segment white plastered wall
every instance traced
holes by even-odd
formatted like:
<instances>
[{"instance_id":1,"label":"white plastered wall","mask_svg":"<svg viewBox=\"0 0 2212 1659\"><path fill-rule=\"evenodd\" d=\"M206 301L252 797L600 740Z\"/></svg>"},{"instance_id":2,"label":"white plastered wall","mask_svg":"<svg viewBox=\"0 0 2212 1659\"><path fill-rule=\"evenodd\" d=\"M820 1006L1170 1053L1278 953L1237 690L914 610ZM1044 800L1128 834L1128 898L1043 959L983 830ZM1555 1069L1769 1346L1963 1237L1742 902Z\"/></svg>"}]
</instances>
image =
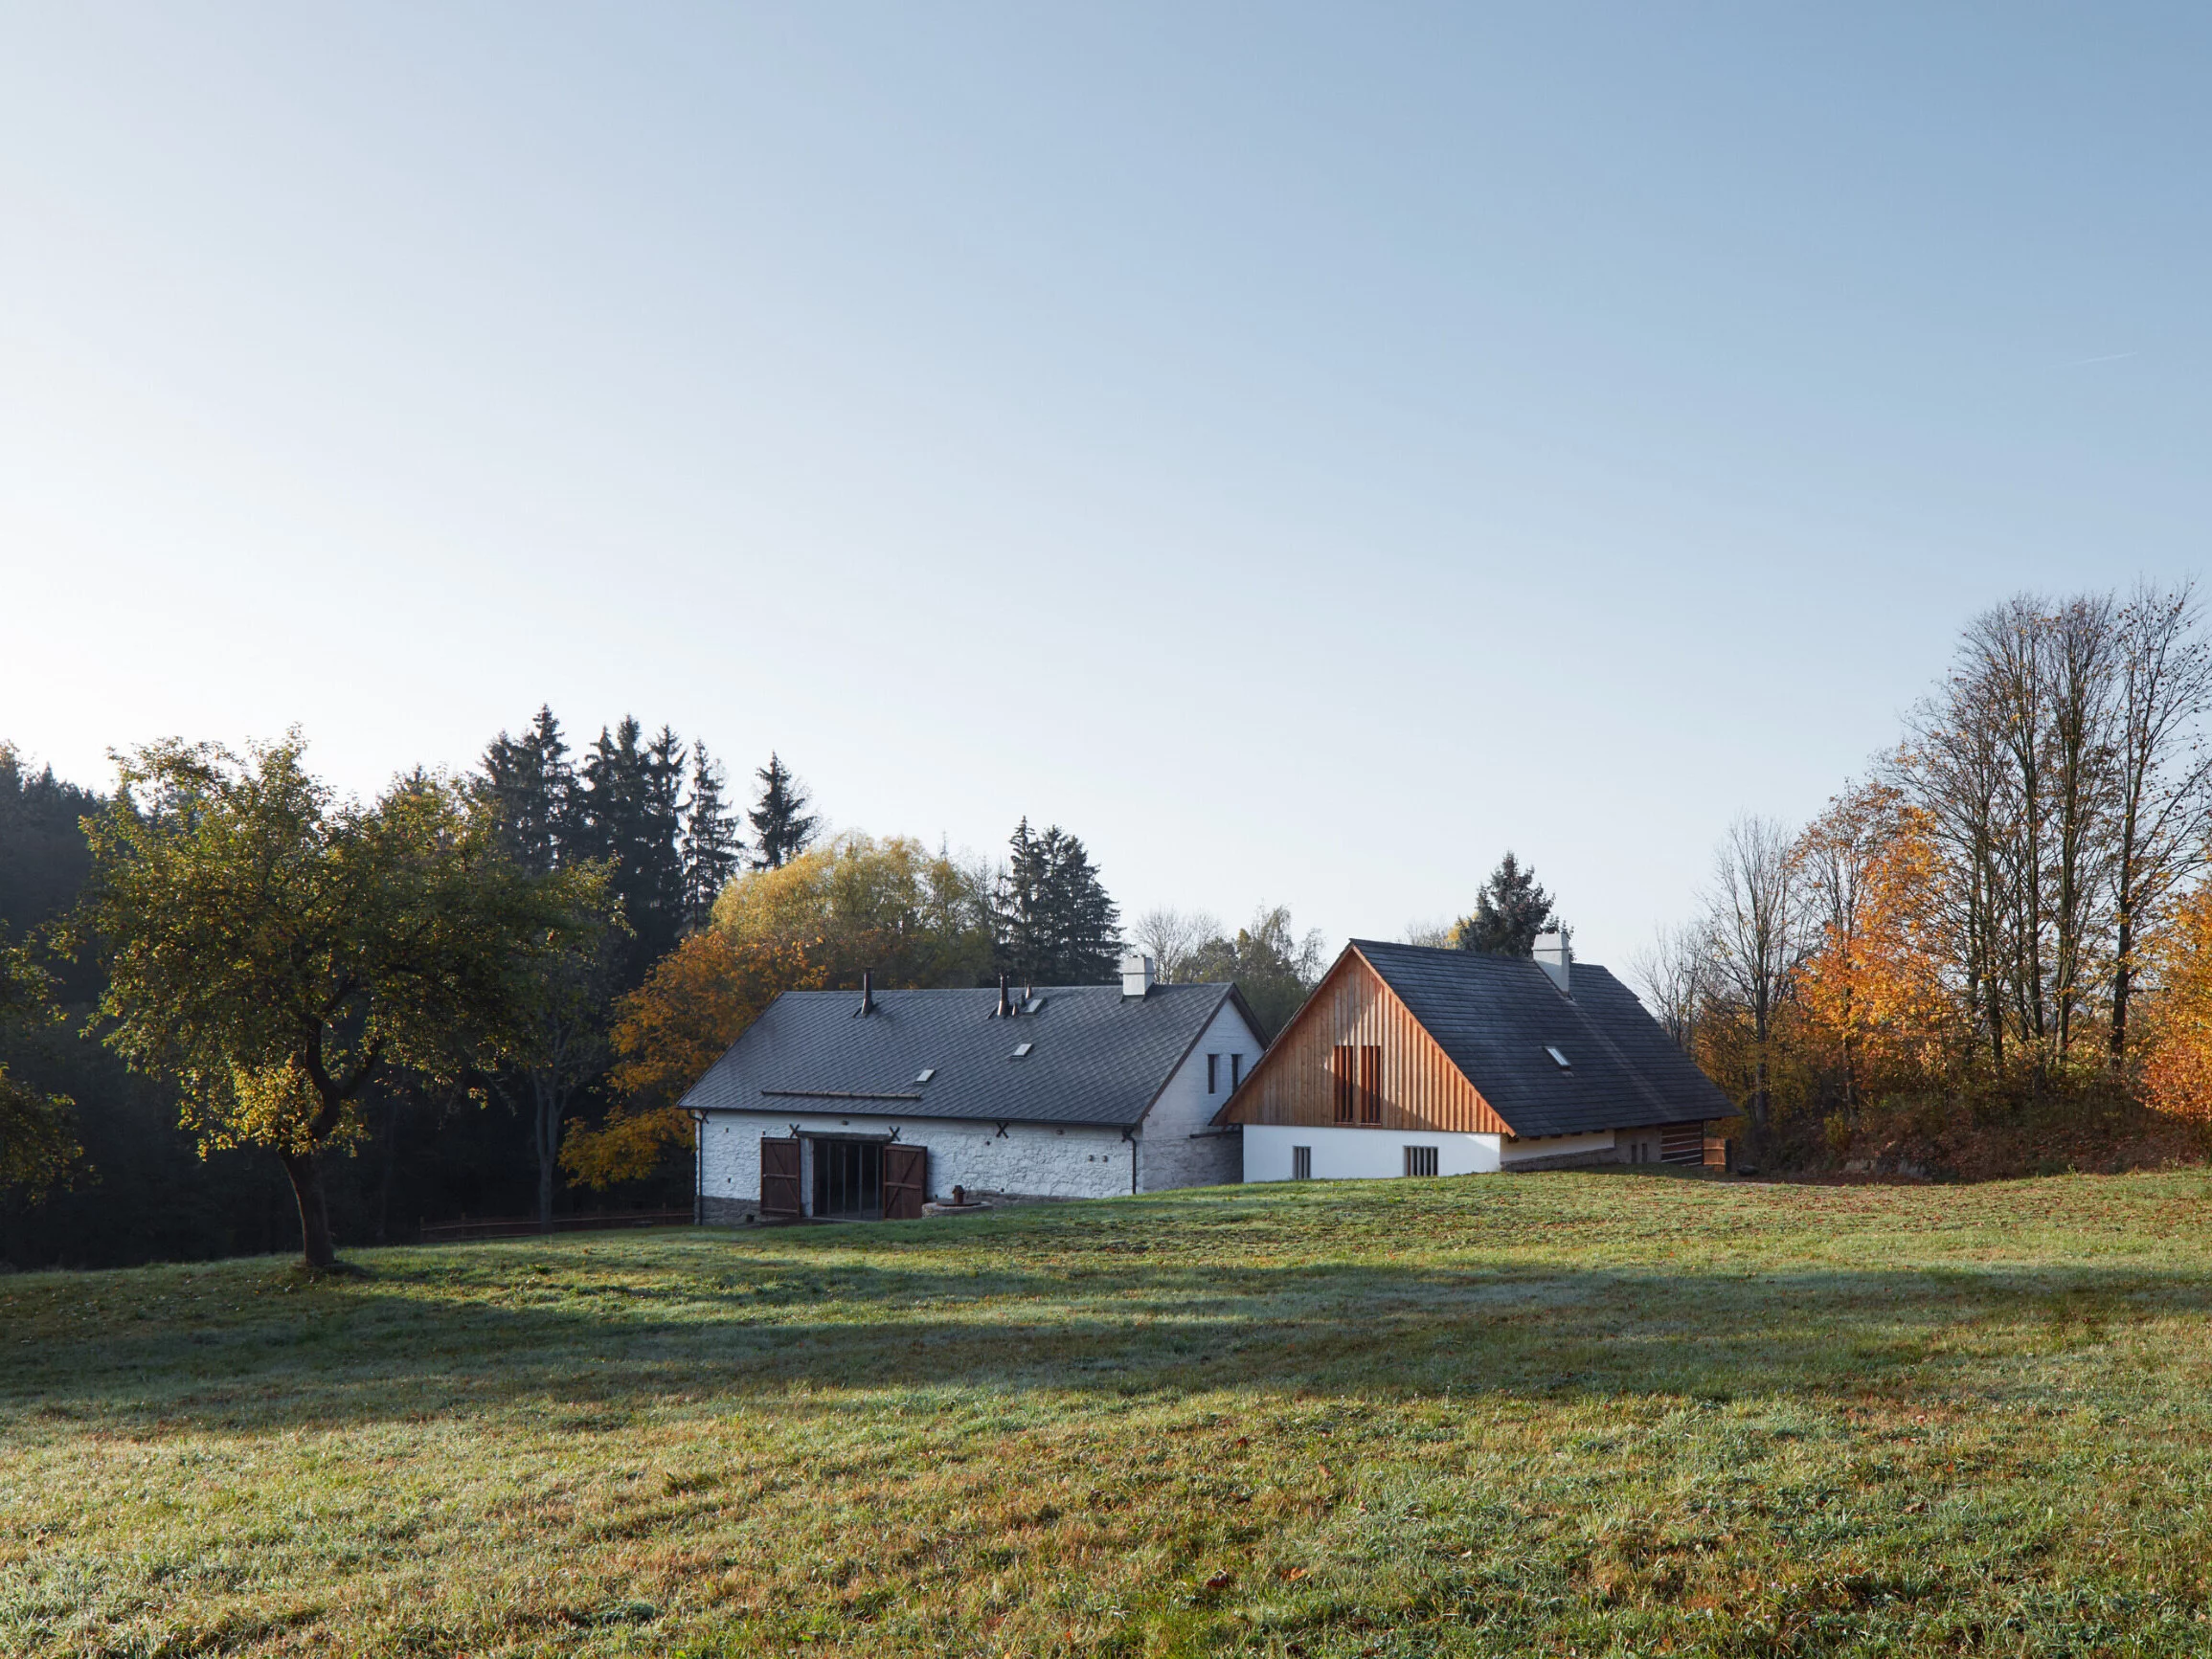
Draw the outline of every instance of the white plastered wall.
<instances>
[{"instance_id":1,"label":"white plastered wall","mask_svg":"<svg viewBox=\"0 0 2212 1659\"><path fill-rule=\"evenodd\" d=\"M741 1222L757 1213L759 1196L759 1143L763 1136L824 1134L887 1135L896 1129L900 1142L928 1148L927 1187L930 1198L947 1198L956 1183L972 1191L1062 1198L1106 1198L1132 1191L1135 1149L1117 1129L1094 1127L906 1119L860 1114L712 1111L700 1133L700 1175L703 1219L711 1222ZM811 1201L811 1179L802 1179L802 1200Z\"/></svg>"},{"instance_id":2,"label":"white plastered wall","mask_svg":"<svg viewBox=\"0 0 2212 1659\"><path fill-rule=\"evenodd\" d=\"M1233 1056L1241 1056L1241 1072L1249 1073L1264 1047L1233 1003L1226 1000L1147 1113L1139 1132L1139 1186L1144 1192L1237 1182L1242 1167L1239 1133L1232 1129L1215 1130L1209 1120L1230 1096ZM1208 1055L1217 1056L1212 1090L1208 1089Z\"/></svg>"},{"instance_id":3,"label":"white plastered wall","mask_svg":"<svg viewBox=\"0 0 2212 1659\"><path fill-rule=\"evenodd\" d=\"M1249 1182L1292 1179L1294 1147L1311 1148L1311 1177L1317 1179L1384 1178L1401 1177L1405 1169L1405 1147L1435 1147L1439 1176L1495 1173L1501 1167L1501 1135L1352 1127L1246 1126L1243 1132L1244 1179Z\"/></svg>"}]
</instances>

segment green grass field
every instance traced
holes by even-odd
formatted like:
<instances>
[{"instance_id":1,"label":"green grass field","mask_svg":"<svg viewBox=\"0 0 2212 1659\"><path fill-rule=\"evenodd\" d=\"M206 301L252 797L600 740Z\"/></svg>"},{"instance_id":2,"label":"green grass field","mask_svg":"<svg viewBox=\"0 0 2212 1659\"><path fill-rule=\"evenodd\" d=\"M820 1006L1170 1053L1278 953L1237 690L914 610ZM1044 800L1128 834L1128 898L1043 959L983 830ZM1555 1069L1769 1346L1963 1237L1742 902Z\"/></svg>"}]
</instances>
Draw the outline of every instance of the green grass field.
<instances>
[{"instance_id":1,"label":"green grass field","mask_svg":"<svg viewBox=\"0 0 2212 1659\"><path fill-rule=\"evenodd\" d=\"M589 1237L359 1253L373 1278L305 1284L278 1260L0 1279L0 1648L11 1654L995 1653L2202 1654L2212 1651L2212 1179L2199 1172L1941 1188L1816 1188L1732 1183L1631 1171L1218 1191L890 1225Z\"/></svg>"}]
</instances>

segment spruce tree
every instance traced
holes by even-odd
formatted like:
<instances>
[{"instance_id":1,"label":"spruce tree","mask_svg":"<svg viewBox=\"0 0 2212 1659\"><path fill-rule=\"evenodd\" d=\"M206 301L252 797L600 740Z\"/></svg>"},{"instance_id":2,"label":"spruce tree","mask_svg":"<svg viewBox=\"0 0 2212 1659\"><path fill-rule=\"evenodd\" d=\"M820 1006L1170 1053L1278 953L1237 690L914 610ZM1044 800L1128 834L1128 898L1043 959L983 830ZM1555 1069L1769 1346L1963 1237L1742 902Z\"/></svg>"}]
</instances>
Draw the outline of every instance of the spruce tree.
<instances>
[{"instance_id":1,"label":"spruce tree","mask_svg":"<svg viewBox=\"0 0 2212 1659\"><path fill-rule=\"evenodd\" d=\"M1510 849L1479 890L1474 914L1460 919L1454 930L1455 943L1461 949L1493 954L1532 957L1535 936L1556 921L1551 898L1537 882L1532 869L1522 866Z\"/></svg>"},{"instance_id":2,"label":"spruce tree","mask_svg":"<svg viewBox=\"0 0 2212 1659\"><path fill-rule=\"evenodd\" d=\"M686 874L683 848L682 791L686 751L667 727L648 743L636 718L626 716L611 734L603 729L581 764L580 837L590 855L613 863L613 885L630 932L621 989L634 988L651 966L677 942L686 912Z\"/></svg>"},{"instance_id":3,"label":"spruce tree","mask_svg":"<svg viewBox=\"0 0 2212 1659\"><path fill-rule=\"evenodd\" d=\"M721 891L742 863L743 843L735 829L735 816L724 807L722 768L711 760L703 741L693 745L691 783L684 834L684 857L687 924L694 928L705 925Z\"/></svg>"},{"instance_id":4,"label":"spruce tree","mask_svg":"<svg viewBox=\"0 0 2212 1659\"><path fill-rule=\"evenodd\" d=\"M521 738L510 738L504 729L485 749L476 785L478 794L491 806L508 854L530 872L543 875L577 856L576 778L559 724L547 706L543 706Z\"/></svg>"},{"instance_id":5,"label":"spruce tree","mask_svg":"<svg viewBox=\"0 0 2212 1659\"><path fill-rule=\"evenodd\" d=\"M1121 945L1117 908L1106 893L1080 840L1052 825L1040 834L1032 831L1025 816L1009 841L1009 859L999 877L993 902L999 968L1026 983L1072 985L1110 982L1117 976Z\"/></svg>"},{"instance_id":6,"label":"spruce tree","mask_svg":"<svg viewBox=\"0 0 2212 1659\"><path fill-rule=\"evenodd\" d=\"M755 773L762 786L757 805L748 816L754 831L754 866L757 869L778 869L806 848L814 839L821 819L804 812L811 798L773 751L769 764Z\"/></svg>"}]
</instances>

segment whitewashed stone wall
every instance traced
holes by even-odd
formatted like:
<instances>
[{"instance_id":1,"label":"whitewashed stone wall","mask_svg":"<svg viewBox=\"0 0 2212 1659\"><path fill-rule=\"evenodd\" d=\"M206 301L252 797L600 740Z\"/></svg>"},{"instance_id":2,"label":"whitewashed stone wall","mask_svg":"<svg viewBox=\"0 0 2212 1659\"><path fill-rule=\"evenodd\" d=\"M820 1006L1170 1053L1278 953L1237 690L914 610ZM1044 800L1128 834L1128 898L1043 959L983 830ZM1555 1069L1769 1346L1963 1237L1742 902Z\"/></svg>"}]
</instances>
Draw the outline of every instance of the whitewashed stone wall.
<instances>
[{"instance_id":1,"label":"whitewashed stone wall","mask_svg":"<svg viewBox=\"0 0 2212 1659\"><path fill-rule=\"evenodd\" d=\"M701 1130L700 1167L702 1219L716 1225L742 1222L758 1215L760 1141L763 1136L787 1136L795 1124L805 1133L889 1134L895 1127L900 1142L928 1148L928 1193L934 1199L949 1199L954 1184L975 1192L1062 1198L1102 1198L1132 1192L1136 1149L1116 1128L1009 1124L1003 1131L990 1122L785 1112L713 1112ZM811 1170L802 1171L802 1199L811 1203Z\"/></svg>"},{"instance_id":2,"label":"whitewashed stone wall","mask_svg":"<svg viewBox=\"0 0 2212 1659\"><path fill-rule=\"evenodd\" d=\"M1139 1132L1138 1180L1140 1190L1150 1192L1185 1187L1234 1183L1242 1177L1241 1134L1212 1130L1209 1120L1230 1095L1231 1056L1241 1056L1241 1070L1249 1074L1263 1047L1233 1004L1226 1001L1148 1112ZM1218 1056L1212 1089L1208 1089L1208 1055Z\"/></svg>"}]
</instances>

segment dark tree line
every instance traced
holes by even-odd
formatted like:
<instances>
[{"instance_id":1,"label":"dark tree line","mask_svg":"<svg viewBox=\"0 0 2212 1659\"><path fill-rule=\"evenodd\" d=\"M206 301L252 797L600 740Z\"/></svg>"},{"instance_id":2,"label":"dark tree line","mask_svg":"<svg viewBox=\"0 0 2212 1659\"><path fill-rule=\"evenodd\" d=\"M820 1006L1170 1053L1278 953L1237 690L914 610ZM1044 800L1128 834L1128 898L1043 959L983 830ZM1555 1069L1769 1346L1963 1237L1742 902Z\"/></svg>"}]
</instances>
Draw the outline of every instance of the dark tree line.
<instances>
[{"instance_id":1,"label":"dark tree line","mask_svg":"<svg viewBox=\"0 0 2212 1659\"><path fill-rule=\"evenodd\" d=\"M761 796L751 818L766 852L751 860L719 767L704 747L627 718L575 753L549 709L517 735L503 733L488 746L469 788L497 818L508 854L525 869L545 872L589 862L606 866L621 920L599 951L557 959L539 1040L523 1058L476 1080L510 1110L483 1110L462 1089L431 1087L413 1075L364 1080L356 1140L319 1158L324 1209L338 1239L375 1243L407 1238L419 1220L552 1210L557 1191L551 1156L565 1117L602 1107L607 1011L688 929L701 924L725 882L744 867L802 851L818 830L805 793L778 756L757 772ZM74 959L32 949L57 1019L0 1020L0 1070L22 1090L71 1101L70 1129L80 1153L68 1178L40 1202L0 1196L0 1258L21 1265L102 1265L287 1249L299 1243L298 1204L280 1168L246 1149L202 1151L182 1122L175 1086L130 1070L87 1027L105 984L94 950ZM0 745L0 942L33 946L76 905L92 864L82 823L106 809L106 797L24 766ZM680 1170L615 1194L620 1201L683 1201L689 1177Z\"/></svg>"}]
</instances>

